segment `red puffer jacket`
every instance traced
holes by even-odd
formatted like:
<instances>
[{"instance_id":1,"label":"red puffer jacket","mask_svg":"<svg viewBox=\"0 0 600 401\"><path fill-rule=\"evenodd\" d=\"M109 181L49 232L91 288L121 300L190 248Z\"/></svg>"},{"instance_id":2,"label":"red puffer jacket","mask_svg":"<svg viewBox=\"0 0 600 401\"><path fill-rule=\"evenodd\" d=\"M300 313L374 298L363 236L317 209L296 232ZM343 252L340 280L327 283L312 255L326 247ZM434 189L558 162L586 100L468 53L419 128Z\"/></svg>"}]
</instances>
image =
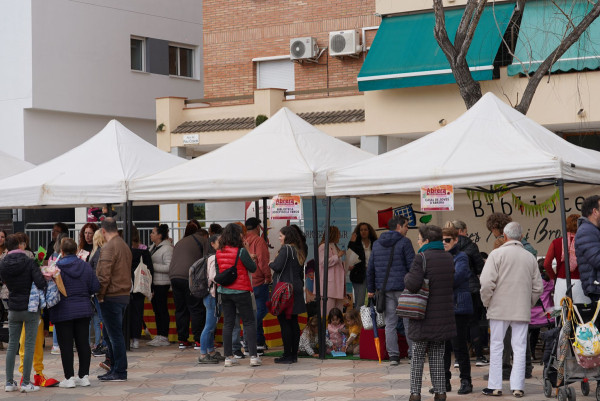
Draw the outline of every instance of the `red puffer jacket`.
<instances>
[{"instance_id":1,"label":"red puffer jacket","mask_svg":"<svg viewBox=\"0 0 600 401\"><path fill-rule=\"evenodd\" d=\"M223 272L234 264L238 253L240 249L234 247L226 246L221 250L217 250L216 257L219 272ZM232 285L224 287L233 290L240 290L252 292L253 288L252 287L247 269L242 262L241 258L238 258L237 266L237 278Z\"/></svg>"}]
</instances>

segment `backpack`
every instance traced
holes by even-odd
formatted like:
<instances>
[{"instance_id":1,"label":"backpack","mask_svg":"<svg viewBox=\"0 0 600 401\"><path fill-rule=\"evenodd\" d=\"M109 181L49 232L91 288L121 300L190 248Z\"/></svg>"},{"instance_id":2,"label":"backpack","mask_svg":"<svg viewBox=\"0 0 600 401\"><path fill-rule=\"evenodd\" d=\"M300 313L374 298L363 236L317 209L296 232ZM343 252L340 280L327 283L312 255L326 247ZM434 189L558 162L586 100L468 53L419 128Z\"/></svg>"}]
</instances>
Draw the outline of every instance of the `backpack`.
<instances>
[{"instance_id":1,"label":"backpack","mask_svg":"<svg viewBox=\"0 0 600 401\"><path fill-rule=\"evenodd\" d=\"M573 308L579 320L575 329L575 339L573 346L576 354L580 356L590 357L600 355L600 333L594 324L599 312L600 307L600 303L598 303L596 309L595 314L589 322L585 323L581 317L576 305L573 304Z\"/></svg>"},{"instance_id":2,"label":"backpack","mask_svg":"<svg viewBox=\"0 0 600 401\"><path fill-rule=\"evenodd\" d=\"M196 297L202 299L209 294L208 275L207 271L208 265L208 257L203 257L196 261L192 265L189 269L189 286L191 294Z\"/></svg>"}]
</instances>

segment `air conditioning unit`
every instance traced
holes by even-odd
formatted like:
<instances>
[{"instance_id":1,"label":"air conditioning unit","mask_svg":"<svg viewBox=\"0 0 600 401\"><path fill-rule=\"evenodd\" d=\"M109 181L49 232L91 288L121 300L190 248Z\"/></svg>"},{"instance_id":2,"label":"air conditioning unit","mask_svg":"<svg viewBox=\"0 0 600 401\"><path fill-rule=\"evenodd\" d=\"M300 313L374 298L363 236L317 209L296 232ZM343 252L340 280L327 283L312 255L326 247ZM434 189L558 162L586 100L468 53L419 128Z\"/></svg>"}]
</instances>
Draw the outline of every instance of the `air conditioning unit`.
<instances>
[{"instance_id":1,"label":"air conditioning unit","mask_svg":"<svg viewBox=\"0 0 600 401\"><path fill-rule=\"evenodd\" d=\"M362 46L360 42L360 32L357 30L347 30L345 31L329 32L329 54L332 56L354 56L362 52Z\"/></svg>"},{"instance_id":2,"label":"air conditioning unit","mask_svg":"<svg viewBox=\"0 0 600 401\"><path fill-rule=\"evenodd\" d=\"M294 38L290 40L290 56L291 60L296 60L313 59L317 57L319 53L319 49L318 47L316 38L312 37L302 37L300 38Z\"/></svg>"}]
</instances>

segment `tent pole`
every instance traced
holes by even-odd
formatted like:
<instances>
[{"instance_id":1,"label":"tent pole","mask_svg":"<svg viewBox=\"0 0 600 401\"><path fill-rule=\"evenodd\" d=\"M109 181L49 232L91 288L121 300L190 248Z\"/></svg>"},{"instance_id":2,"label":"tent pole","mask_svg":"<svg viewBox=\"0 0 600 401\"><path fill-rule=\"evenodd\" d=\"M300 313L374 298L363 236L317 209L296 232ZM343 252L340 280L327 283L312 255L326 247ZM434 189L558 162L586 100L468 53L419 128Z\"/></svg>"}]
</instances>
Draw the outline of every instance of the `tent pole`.
<instances>
[{"instance_id":1,"label":"tent pole","mask_svg":"<svg viewBox=\"0 0 600 401\"><path fill-rule=\"evenodd\" d=\"M317 209L317 197L312 195L312 208L313 230L313 259L315 268L314 275L315 273L313 284L315 292L315 300L317 304L317 318L319 323L318 330L319 354L319 359L325 359L325 335L324 326L322 323L320 304L321 295L320 294L320 281L318 243L318 232Z\"/></svg>"},{"instance_id":2,"label":"tent pole","mask_svg":"<svg viewBox=\"0 0 600 401\"><path fill-rule=\"evenodd\" d=\"M564 191L564 180L561 178L557 180L557 185L559 190L559 194L561 210L561 227L563 242L563 252L568 252L568 244L566 224L566 211ZM566 297L572 297L572 293L570 272L569 259L568 255L565 255L564 259L565 267L565 275L567 288Z\"/></svg>"},{"instance_id":3,"label":"tent pole","mask_svg":"<svg viewBox=\"0 0 600 401\"><path fill-rule=\"evenodd\" d=\"M323 287L322 306L323 328L327 327L326 326L327 312L328 290L328 270L329 266L328 262L329 256L329 234L331 203L331 197L326 197L326 208L325 223L324 232L325 234L324 249L323 266L324 264L322 283L323 281ZM323 337L324 346L325 344L325 334ZM324 351L325 347L321 348Z\"/></svg>"},{"instance_id":4,"label":"tent pole","mask_svg":"<svg viewBox=\"0 0 600 401\"><path fill-rule=\"evenodd\" d=\"M124 205L124 231L124 239L130 248L131 246L131 236L133 223L132 222L132 201L127 200ZM130 330L131 312L131 308L129 303L125 312L124 330L126 350L130 352L130 342L131 334Z\"/></svg>"},{"instance_id":5,"label":"tent pole","mask_svg":"<svg viewBox=\"0 0 600 401\"><path fill-rule=\"evenodd\" d=\"M258 219L260 219L259 202L257 199L254 203L255 209L255 217Z\"/></svg>"},{"instance_id":6,"label":"tent pole","mask_svg":"<svg viewBox=\"0 0 600 401\"><path fill-rule=\"evenodd\" d=\"M268 244L268 222L267 203L267 199L265 196L263 199L262 197L263 209L263 221L262 219L263 225L263 237L266 243Z\"/></svg>"}]
</instances>

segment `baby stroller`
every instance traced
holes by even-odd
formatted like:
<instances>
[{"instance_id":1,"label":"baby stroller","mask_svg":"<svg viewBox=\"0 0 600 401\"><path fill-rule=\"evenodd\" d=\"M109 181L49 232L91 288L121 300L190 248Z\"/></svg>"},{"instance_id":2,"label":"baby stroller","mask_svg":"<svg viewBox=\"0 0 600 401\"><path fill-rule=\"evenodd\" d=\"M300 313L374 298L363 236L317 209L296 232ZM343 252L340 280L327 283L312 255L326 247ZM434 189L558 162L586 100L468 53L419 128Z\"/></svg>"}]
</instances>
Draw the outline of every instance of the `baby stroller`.
<instances>
[{"instance_id":1,"label":"baby stroller","mask_svg":"<svg viewBox=\"0 0 600 401\"><path fill-rule=\"evenodd\" d=\"M555 394L553 389L558 388L557 397L559 401L576 401L574 383L580 383L582 395L587 396L590 392L590 381L600 381L600 364L588 364L581 360L575 353L572 341L574 337L573 329L574 307L570 298L566 297L561 300L561 311L560 322L557 318L557 327L546 332L546 348L544 354L544 370L543 374L544 386L544 395L549 398ZM596 308L589 305L574 306L579 312L581 319L586 322L592 320ZM596 400L600 401L600 386L596 386ZM600 362L600 356L591 358L597 358Z\"/></svg>"}]
</instances>

